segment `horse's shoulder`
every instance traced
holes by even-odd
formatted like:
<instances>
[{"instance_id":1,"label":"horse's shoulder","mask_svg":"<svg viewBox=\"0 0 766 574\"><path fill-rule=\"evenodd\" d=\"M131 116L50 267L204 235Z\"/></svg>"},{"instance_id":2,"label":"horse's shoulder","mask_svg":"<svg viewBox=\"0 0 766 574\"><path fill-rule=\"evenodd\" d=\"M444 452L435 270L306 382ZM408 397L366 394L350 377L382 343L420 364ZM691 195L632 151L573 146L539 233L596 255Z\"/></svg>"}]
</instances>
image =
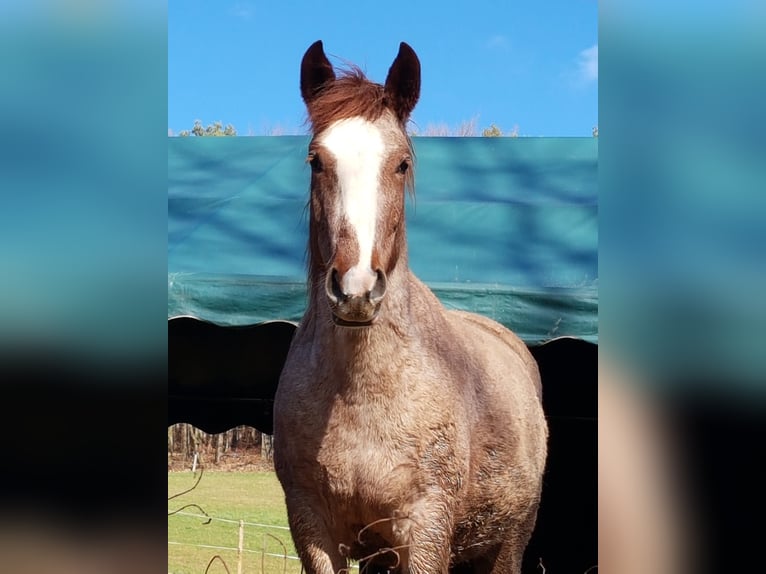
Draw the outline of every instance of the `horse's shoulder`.
<instances>
[{"instance_id":1,"label":"horse's shoulder","mask_svg":"<svg viewBox=\"0 0 766 574\"><path fill-rule=\"evenodd\" d=\"M504 341L517 350L526 349L526 346L522 339L512 331L496 321L485 316L476 313L455 309L445 309L445 313L451 323L464 328L467 326L474 329L478 329L496 337Z\"/></svg>"},{"instance_id":2,"label":"horse's shoulder","mask_svg":"<svg viewBox=\"0 0 766 574\"><path fill-rule=\"evenodd\" d=\"M538 366L528 347L518 335L503 325L483 315L456 309L446 309L445 314L449 322L459 330L463 332L469 330L472 335L480 332L503 343L511 349L513 353L522 359L526 367L534 372L538 372ZM474 336L469 336L469 340L476 340Z\"/></svg>"},{"instance_id":3,"label":"horse's shoulder","mask_svg":"<svg viewBox=\"0 0 766 574\"><path fill-rule=\"evenodd\" d=\"M438 332L445 330L454 332L457 339L467 342L470 347L486 340L498 341L509 347L512 353L520 357L528 369L536 372L538 368L537 364L523 340L515 333L501 324L485 316L471 312L455 309L446 309L431 290L412 273L410 277L411 284L418 296L420 312L420 319L427 318L431 328ZM441 332L440 336L447 336L447 333Z\"/></svg>"}]
</instances>

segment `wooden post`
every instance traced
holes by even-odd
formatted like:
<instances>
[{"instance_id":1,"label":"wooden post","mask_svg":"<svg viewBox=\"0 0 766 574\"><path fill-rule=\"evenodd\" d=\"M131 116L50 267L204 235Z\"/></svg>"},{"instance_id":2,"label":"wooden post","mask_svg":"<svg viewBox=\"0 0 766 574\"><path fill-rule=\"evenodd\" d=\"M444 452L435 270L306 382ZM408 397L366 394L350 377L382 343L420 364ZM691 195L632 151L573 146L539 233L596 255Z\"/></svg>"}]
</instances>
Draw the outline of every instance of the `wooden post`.
<instances>
[{"instance_id":1,"label":"wooden post","mask_svg":"<svg viewBox=\"0 0 766 574\"><path fill-rule=\"evenodd\" d=\"M242 564L243 552L244 530L244 521L240 518L239 525L239 534L238 549L238 553L237 574L242 574Z\"/></svg>"},{"instance_id":2,"label":"wooden post","mask_svg":"<svg viewBox=\"0 0 766 574\"><path fill-rule=\"evenodd\" d=\"M192 472L195 473L198 459L198 453L195 452L194 455L192 467Z\"/></svg>"},{"instance_id":3,"label":"wooden post","mask_svg":"<svg viewBox=\"0 0 766 574\"><path fill-rule=\"evenodd\" d=\"M261 435L261 456L263 460L271 460L272 454L273 436L263 433Z\"/></svg>"},{"instance_id":4,"label":"wooden post","mask_svg":"<svg viewBox=\"0 0 766 574\"><path fill-rule=\"evenodd\" d=\"M220 433L215 435L215 440L214 444L215 448L214 463L217 465L220 461L221 453L222 449L221 446L224 438L222 434Z\"/></svg>"}]
</instances>

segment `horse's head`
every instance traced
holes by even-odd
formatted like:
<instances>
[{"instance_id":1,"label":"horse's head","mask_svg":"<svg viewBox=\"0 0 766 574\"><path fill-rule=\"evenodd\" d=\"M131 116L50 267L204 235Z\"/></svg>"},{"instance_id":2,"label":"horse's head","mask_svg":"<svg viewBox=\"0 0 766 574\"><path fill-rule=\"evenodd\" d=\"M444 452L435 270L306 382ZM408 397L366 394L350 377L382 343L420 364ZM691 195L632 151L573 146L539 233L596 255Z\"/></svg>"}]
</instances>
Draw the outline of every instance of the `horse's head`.
<instances>
[{"instance_id":1,"label":"horse's head","mask_svg":"<svg viewBox=\"0 0 766 574\"><path fill-rule=\"evenodd\" d=\"M321 281L336 324L344 326L367 326L375 320L386 295L387 279L406 252L404 201L405 188L412 184L413 149L405 125L420 95L420 63L413 49L403 42L383 85L368 81L357 68L336 77L319 40L306 51L301 64L301 90L313 131L308 157L311 168L310 270L312 281Z\"/></svg>"}]
</instances>

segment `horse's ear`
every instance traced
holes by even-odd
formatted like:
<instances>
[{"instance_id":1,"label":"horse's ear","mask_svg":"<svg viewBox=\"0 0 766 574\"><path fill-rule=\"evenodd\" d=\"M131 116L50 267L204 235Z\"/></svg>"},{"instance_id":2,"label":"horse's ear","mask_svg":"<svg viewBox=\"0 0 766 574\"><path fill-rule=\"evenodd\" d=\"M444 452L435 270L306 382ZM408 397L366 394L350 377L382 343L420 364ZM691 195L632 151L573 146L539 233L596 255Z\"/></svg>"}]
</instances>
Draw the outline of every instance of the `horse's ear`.
<instances>
[{"instance_id":1,"label":"horse's ear","mask_svg":"<svg viewBox=\"0 0 766 574\"><path fill-rule=\"evenodd\" d=\"M317 97L324 87L335 79L335 74L331 64L324 53L322 41L318 40L310 46L303 56L301 67L301 76L300 80L301 94L305 103L308 105Z\"/></svg>"},{"instance_id":2,"label":"horse's ear","mask_svg":"<svg viewBox=\"0 0 766 574\"><path fill-rule=\"evenodd\" d=\"M420 62L414 50L405 42L401 42L398 54L390 68L385 83L385 92L395 112L401 121L406 121L414 108L419 98L420 88Z\"/></svg>"}]
</instances>

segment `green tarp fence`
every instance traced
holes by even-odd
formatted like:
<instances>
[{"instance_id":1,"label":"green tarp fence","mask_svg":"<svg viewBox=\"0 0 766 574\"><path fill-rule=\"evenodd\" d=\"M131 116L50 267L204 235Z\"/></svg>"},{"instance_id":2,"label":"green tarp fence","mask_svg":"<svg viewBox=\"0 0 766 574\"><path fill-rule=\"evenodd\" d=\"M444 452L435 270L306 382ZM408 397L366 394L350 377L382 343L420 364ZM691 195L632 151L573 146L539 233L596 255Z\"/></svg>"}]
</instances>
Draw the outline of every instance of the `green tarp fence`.
<instances>
[{"instance_id":1,"label":"green tarp fence","mask_svg":"<svg viewBox=\"0 0 766 574\"><path fill-rule=\"evenodd\" d=\"M597 343L598 273L597 138L447 138L415 137L415 198L406 200L410 267L436 294L446 307L473 311L489 316L516 331L529 345L568 335ZM308 136L168 138L168 317L191 316L222 325L250 325L272 320L299 321L306 305L305 262L308 224L306 206L311 168L305 163Z\"/></svg>"}]
</instances>

